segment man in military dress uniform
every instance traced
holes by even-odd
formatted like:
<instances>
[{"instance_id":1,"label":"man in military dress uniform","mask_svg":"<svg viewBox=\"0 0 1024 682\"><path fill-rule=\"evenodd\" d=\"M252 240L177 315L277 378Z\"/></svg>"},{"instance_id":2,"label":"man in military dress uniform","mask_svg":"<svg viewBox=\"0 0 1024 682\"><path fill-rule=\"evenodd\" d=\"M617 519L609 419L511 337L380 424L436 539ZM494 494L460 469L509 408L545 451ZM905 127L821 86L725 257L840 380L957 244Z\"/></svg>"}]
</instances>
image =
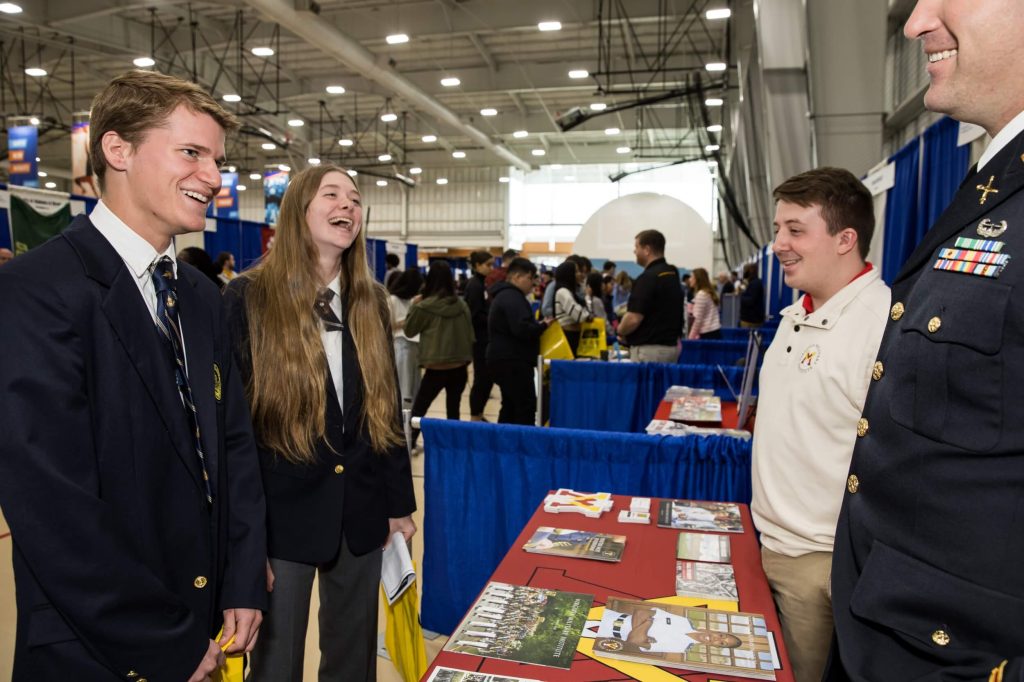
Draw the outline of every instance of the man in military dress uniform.
<instances>
[{"instance_id":1,"label":"man in military dress uniform","mask_svg":"<svg viewBox=\"0 0 1024 682\"><path fill-rule=\"evenodd\" d=\"M832 585L836 638L824 680L990 680L1024 680L1024 422L1024 290L1024 241L1024 68L1024 9L1019 0L919 0L905 27L906 37L923 41L931 84L924 101L929 109L983 126L994 139L943 215L936 222L893 283L893 301L862 416L835 542Z\"/></svg>"}]
</instances>

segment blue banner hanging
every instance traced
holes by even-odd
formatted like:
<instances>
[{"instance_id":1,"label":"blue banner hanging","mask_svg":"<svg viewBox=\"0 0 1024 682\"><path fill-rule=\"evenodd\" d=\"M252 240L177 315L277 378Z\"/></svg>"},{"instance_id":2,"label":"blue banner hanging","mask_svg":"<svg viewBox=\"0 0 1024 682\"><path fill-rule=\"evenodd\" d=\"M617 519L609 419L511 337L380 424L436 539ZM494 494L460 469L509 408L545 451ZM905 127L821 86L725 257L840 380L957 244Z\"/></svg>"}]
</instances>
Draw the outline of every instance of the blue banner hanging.
<instances>
[{"instance_id":1,"label":"blue banner hanging","mask_svg":"<svg viewBox=\"0 0 1024 682\"><path fill-rule=\"evenodd\" d=\"M38 140L38 129L36 125L10 126L8 132L9 184L37 188L39 187L37 158Z\"/></svg>"}]
</instances>

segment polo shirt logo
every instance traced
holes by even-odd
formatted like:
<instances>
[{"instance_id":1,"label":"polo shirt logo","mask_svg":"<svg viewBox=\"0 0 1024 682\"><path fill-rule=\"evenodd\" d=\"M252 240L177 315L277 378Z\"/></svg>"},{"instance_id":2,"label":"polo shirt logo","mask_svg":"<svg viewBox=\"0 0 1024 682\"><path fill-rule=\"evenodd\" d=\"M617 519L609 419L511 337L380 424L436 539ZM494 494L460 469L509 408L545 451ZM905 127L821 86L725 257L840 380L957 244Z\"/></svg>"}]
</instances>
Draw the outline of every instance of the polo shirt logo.
<instances>
[{"instance_id":1,"label":"polo shirt logo","mask_svg":"<svg viewBox=\"0 0 1024 682\"><path fill-rule=\"evenodd\" d=\"M820 348L816 343L806 348L802 355L798 366L801 372L805 372L810 371L820 360L821 352Z\"/></svg>"}]
</instances>

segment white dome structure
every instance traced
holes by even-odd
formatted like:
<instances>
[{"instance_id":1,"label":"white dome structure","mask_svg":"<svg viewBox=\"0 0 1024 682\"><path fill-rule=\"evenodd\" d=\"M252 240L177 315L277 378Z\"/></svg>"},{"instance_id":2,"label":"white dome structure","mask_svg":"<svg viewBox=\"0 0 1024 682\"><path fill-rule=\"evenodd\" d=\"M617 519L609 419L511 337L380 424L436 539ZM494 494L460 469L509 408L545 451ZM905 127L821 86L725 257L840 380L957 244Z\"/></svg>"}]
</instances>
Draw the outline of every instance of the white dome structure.
<instances>
[{"instance_id":1,"label":"white dome structure","mask_svg":"<svg viewBox=\"0 0 1024 682\"><path fill-rule=\"evenodd\" d=\"M711 228L694 208L670 196L653 193L638 193L617 198L598 209L584 224L574 244L573 252L602 260L633 260L634 239L636 234L645 229L657 229L666 237L666 260L679 268L691 269L702 266L710 271L713 265L713 242Z\"/></svg>"}]
</instances>

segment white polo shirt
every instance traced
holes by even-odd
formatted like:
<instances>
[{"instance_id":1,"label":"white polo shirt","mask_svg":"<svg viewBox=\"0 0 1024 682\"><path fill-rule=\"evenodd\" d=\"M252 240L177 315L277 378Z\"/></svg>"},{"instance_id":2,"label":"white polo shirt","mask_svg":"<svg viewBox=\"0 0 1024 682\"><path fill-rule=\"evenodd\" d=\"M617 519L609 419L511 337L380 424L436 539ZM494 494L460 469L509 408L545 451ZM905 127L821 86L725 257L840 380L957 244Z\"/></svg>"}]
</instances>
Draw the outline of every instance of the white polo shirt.
<instances>
[{"instance_id":1,"label":"white polo shirt","mask_svg":"<svg viewBox=\"0 0 1024 682\"><path fill-rule=\"evenodd\" d=\"M765 548L793 558L812 552L831 552L857 430L888 315L891 295L875 267L844 287L817 310L807 315L801 300L783 310L781 324L765 356L760 374L756 425L753 438L753 496L751 511Z\"/></svg>"}]
</instances>

